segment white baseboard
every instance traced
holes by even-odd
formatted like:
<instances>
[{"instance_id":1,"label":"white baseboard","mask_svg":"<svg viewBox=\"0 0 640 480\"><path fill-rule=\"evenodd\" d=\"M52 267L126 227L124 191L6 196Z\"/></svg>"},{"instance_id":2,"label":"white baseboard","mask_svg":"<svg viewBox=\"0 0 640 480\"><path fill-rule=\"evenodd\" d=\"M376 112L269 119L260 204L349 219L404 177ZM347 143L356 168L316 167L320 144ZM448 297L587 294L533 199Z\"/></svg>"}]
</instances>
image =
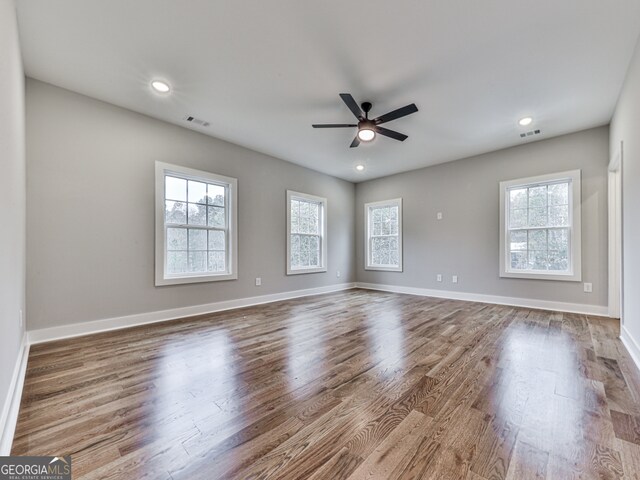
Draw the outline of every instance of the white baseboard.
<instances>
[{"instance_id":1,"label":"white baseboard","mask_svg":"<svg viewBox=\"0 0 640 480\"><path fill-rule=\"evenodd\" d=\"M622 324L620 334L620 339L630 355L637 368L640 370L640 346L629 333Z\"/></svg>"},{"instance_id":2,"label":"white baseboard","mask_svg":"<svg viewBox=\"0 0 640 480\"><path fill-rule=\"evenodd\" d=\"M355 287L366 289L423 296L495 304L556 311L602 316L608 316L608 307L595 305L579 304L530 299L461 292L439 290L410 287L363 283L358 282Z\"/></svg>"},{"instance_id":3,"label":"white baseboard","mask_svg":"<svg viewBox=\"0 0 640 480\"><path fill-rule=\"evenodd\" d=\"M170 320L222 311L273 302L314 295L341 291L355 288L355 283L346 283L313 288L224 301L201 305L191 306L104 319L81 323L28 331L28 339L30 344L34 344L97 333Z\"/></svg>"},{"instance_id":4,"label":"white baseboard","mask_svg":"<svg viewBox=\"0 0 640 480\"><path fill-rule=\"evenodd\" d=\"M0 420L1 431L0 432L0 456L9 456L13 440L19 413L19 409L22 396L29 351L29 345L26 332L23 336L19 352L16 361L10 385L2 409Z\"/></svg>"}]
</instances>

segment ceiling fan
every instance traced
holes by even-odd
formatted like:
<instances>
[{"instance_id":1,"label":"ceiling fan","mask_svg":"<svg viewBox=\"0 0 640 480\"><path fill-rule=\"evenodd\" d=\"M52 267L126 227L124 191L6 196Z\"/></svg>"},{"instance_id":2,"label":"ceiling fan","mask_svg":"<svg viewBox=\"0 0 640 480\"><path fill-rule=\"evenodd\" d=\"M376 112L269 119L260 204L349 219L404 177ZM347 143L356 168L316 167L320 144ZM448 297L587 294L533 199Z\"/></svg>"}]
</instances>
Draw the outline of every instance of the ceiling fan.
<instances>
[{"instance_id":1,"label":"ceiling fan","mask_svg":"<svg viewBox=\"0 0 640 480\"><path fill-rule=\"evenodd\" d=\"M381 127L379 125L408 115L419 111L414 103L405 106L373 119L367 117L373 105L369 102L363 102L360 108L350 93L341 93L340 96L344 102L358 120L358 124L313 124L312 128L336 128L357 127L358 131L356 136L349 147L358 147L361 141L366 142L373 140L377 134L383 135L403 142L408 136L398 132Z\"/></svg>"}]
</instances>

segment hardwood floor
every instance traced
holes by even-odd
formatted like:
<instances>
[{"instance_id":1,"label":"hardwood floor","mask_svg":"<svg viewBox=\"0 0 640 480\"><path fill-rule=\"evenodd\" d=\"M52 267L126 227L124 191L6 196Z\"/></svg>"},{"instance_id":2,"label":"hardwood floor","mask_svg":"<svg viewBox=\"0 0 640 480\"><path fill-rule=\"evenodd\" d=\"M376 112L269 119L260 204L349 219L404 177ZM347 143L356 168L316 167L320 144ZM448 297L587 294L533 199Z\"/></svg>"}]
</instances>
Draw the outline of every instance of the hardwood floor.
<instances>
[{"instance_id":1,"label":"hardwood floor","mask_svg":"<svg viewBox=\"0 0 640 480\"><path fill-rule=\"evenodd\" d=\"M559 479L640 479L640 376L618 338L618 322L605 318L359 290L334 293L33 346L31 350L13 455L72 454L74 478L178 479L251 478L304 479Z\"/></svg>"}]
</instances>

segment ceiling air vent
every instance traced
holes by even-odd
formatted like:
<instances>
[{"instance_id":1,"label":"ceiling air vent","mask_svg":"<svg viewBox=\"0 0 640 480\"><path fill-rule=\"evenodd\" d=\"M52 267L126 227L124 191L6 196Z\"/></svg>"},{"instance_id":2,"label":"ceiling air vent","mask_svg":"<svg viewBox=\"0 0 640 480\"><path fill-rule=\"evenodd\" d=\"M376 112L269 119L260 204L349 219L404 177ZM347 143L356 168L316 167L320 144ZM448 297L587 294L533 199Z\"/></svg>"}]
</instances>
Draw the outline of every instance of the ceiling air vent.
<instances>
[{"instance_id":1,"label":"ceiling air vent","mask_svg":"<svg viewBox=\"0 0 640 480\"><path fill-rule=\"evenodd\" d=\"M524 139L525 138L532 137L541 134L541 130L538 129L523 133L520 134L520 137Z\"/></svg>"},{"instance_id":2,"label":"ceiling air vent","mask_svg":"<svg viewBox=\"0 0 640 480\"><path fill-rule=\"evenodd\" d=\"M184 119L186 122L203 127L207 127L211 124L209 122L202 120L192 116L186 116Z\"/></svg>"}]
</instances>

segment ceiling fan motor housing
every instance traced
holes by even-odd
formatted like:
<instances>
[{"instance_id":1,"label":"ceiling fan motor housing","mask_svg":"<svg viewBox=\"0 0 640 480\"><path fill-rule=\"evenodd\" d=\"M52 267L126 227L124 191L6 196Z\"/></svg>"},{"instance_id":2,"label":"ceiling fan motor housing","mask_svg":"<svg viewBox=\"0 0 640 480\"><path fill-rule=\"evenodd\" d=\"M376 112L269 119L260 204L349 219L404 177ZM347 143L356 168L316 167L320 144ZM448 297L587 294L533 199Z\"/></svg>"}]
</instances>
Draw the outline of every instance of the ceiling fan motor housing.
<instances>
[{"instance_id":1,"label":"ceiling fan motor housing","mask_svg":"<svg viewBox=\"0 0 640 480\"><path fill-rule=\"evenodd\" d=\"M359 130L366 129L373 130L376 125L372 120L365 119L365 120L360 121L358 124L358 128Z\"/></svg>"}]
</instances>

